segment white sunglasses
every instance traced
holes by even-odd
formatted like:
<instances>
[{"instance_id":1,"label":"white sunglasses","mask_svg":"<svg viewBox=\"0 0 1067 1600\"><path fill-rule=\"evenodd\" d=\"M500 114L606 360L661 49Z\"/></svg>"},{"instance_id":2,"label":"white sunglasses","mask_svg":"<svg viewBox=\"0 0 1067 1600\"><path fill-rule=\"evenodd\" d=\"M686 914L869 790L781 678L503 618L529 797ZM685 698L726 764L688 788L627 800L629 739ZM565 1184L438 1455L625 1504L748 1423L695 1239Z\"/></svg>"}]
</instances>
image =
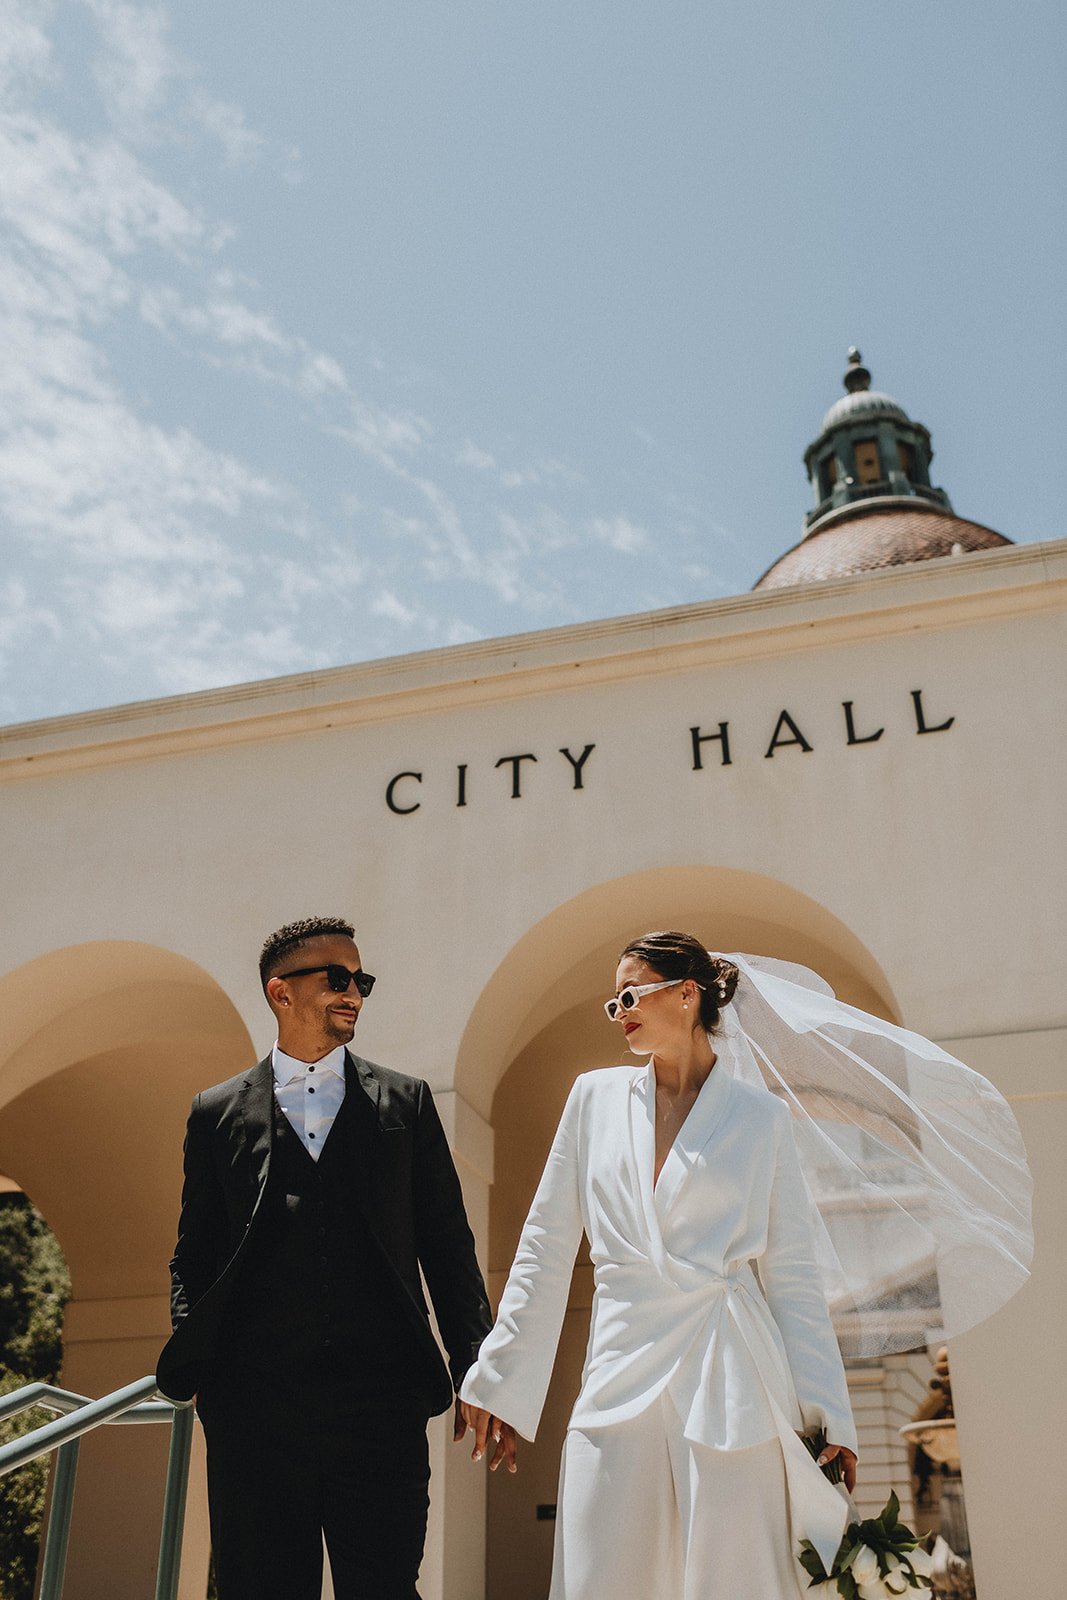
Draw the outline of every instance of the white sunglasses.
<instances>
[{"instance_id":1,"label":"white sunglasses","mask_svg":"<svg viewBox=\"0 0 1067 1600\"><path fill-rule=\"evenodd\" d=\"M628 985L614 997L604 1002L604 1009L610 1021L617 1020L620 1014L631 1011L644 995L685 982L685 977L644 985Z\"/></svg>"}]
</instances>

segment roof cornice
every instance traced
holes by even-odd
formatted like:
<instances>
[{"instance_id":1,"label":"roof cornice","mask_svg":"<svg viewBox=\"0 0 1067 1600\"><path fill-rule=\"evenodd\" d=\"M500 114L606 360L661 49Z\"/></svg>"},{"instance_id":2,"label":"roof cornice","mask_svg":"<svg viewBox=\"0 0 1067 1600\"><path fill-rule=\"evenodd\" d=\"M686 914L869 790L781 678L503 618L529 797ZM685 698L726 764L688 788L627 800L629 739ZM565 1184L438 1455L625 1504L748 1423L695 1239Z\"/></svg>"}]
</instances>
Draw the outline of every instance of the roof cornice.
<instances>
[{"instance_id":1,"label":"roof cornice","mask_svg":"<svg viewBox=\"0 0 1067 1600\"><path fill-rule=\"evenodd\" d=\"M187 751L269 740L627 679L655 676L699 666L797 653L849 641L959 624L984 616L1067 606L1067 538L954 556L834 580L762 591L231 686L0 728L0 781L32 778L45 771L70 770L177 755Z\"/></svg>"}]
</instances>

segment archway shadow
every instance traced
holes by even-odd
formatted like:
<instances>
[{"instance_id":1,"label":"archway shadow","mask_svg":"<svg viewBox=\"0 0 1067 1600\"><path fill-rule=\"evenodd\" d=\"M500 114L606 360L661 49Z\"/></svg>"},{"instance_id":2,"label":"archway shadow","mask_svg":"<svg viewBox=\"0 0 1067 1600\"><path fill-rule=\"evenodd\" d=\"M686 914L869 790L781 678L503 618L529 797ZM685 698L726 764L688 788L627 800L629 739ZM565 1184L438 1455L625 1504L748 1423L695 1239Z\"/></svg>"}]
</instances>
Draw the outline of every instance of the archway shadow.
<instances>
[{"instance_id":1,"label":"archway shadow","mask_svg":"<svg viewBox=\"0 0 1067 1600\"><path fill-rule=\"evenodd\" d=\"M116 939L51 951L0 978L0 1170L18 1182L48 1219L70 1267L72 1294L64 1325L63 1385L96 1396L151 1372L169 1328L167 1264L173 1248L181 1188L182 1135L194 1092L247 1066L255 1054L246 1026L229 998L210 974L182 955L154 946ZM65 1593L69 1600L138 1600L153 1584L167 1440L163 1429L105 1428L84 1441Z\"/></svg>"},{"instance_id":2,"label":"archway shadow","mask_svg":"<svg viewBox=\"0 0 1067 1600\"><path fill-rule=\"evenodd\" d=\"M697 935L710 948L776 956L814 968L846 1001L896 1021L900 1019L890 985L873 956L851 930L828 910L792 886L738 869L682 866L628 875L594 887L564 904L529 930L503 958L475 1005L462 1040L456 1074L456 1089L492 1121L496 1180L491 1191L488 1262L491 1296L498 1298L567 1093L579 1072L631 1059L616 1029L606 1022L599 1002L612 991L618 953L629 939L652 928L679 928ZM536 1444L522 1446L522 1472L513 1480L500 1473L490 1480L487 1555L487 1600L542 1600L548 1589L559 1454L584 1359L593 1281L584 1242L576 1266L554 1375Z\"/></svg>"}]
</instances>

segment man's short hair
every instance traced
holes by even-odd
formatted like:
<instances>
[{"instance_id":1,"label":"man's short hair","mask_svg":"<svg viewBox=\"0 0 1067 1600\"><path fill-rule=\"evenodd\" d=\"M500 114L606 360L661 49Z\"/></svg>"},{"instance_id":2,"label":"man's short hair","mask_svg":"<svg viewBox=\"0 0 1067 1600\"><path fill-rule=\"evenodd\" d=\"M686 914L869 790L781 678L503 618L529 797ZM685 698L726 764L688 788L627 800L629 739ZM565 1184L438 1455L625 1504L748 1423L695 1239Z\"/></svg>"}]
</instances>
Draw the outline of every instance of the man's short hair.
<instances>
[{"instance_id":1,"label":"man's short hair","mask_svg":"<svg viewBox=\"0 0 1067 1600\"><path fill-rule=\"evenodd\" d=\"M323 936L342 936L354 939L354 926L343 918L316 917L304 919L287 924L270 935L265 941L260 955L259 964L261 982L265 990L268 981L282 966L286 965L294 952L311 940Z\"/></svg>"}]
</instances>

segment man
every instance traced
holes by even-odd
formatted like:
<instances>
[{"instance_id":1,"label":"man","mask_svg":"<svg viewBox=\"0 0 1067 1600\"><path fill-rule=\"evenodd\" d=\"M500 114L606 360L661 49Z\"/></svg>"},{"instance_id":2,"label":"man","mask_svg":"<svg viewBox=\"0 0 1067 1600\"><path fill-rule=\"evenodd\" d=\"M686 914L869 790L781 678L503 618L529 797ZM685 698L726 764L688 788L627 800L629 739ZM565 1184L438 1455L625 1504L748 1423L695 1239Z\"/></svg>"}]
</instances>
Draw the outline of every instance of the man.
<instances>
[{"instance_id":1,"label":"man","mask_svg":"<svg viewBox=\"0 0 1067 1600\"><path fill-rule=\"evenodd\" d=\"M492 1322L457 1176L427 1084L361 1059L346 1049L375 980L364 970L350 923L319 917L290 924L267 938L259 972L279 1033L272 1053L251 1070L196 1096L189 1116L179 1237L171 1265L173 1335L160 1356L157 1375L161 1390L174 1399L196 1398L207 1441L212 1540L219 1600L319 1600L325 1535L337 1600L416 1600L428 1505L427 1420L447 1409ZM449 1358L451 1377L429 1327L420 1266ZM457 1408L455 1438L465 1430Z\"/></svg>"}]
</instances>

